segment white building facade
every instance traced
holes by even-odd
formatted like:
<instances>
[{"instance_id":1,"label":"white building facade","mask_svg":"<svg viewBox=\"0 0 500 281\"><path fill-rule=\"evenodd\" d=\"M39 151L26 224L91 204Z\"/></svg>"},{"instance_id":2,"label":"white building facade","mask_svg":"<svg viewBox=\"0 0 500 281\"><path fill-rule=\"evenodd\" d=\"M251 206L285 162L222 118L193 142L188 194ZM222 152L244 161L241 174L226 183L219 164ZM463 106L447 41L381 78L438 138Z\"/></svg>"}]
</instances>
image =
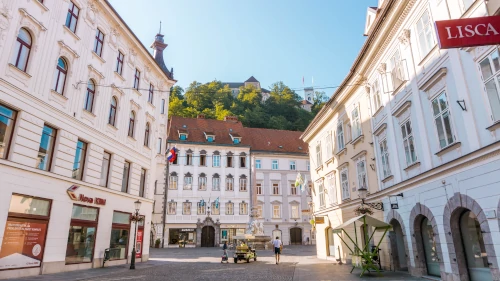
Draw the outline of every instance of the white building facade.
<instances>
[{"instance_id":1,"label":"white building facade","mask_svg":"<svg viewBox=\"0 0 500 281\"><path fill-rule=\"evenodd\" d=\"M42 1L3 1L1 18L0 71L0 207L0 278L9 278L99 267L103 266L104 249L110 248L110 260L106 262L106 266L126 263L130 260L136 224L130 220L136 200L142 202L139 214L145 219L137 225L137 261L148 261L154 180L156 176L155 142L167 120L168 90L176 81L159 58L165 46L162 35L158 35L154 44L156 60L150 54L107 1L47 0Z\"/></svg>"}]
</instances>

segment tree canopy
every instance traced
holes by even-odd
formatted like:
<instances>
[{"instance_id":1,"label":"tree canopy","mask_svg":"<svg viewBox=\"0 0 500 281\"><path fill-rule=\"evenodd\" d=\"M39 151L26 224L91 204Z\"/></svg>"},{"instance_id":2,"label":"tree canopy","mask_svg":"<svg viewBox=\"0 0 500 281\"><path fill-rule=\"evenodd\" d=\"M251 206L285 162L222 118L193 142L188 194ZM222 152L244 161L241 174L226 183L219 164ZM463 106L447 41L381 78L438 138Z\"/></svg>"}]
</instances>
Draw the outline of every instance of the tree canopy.
<instances>
[{"instance_id":1,"label":"tree canopy","mask_svg":"<svg viewBox=\"0 0 500 281\"><path fill-rule=\"evenodd\" d=\"M214 81L203 84L194 80L185 90L178 86L173 87L170 92L169 115L195 118L200 114L204 114L207 119L223 120L225 116L237 116L244 126L258 128L265 128L302 131L306 128L328 99L324 92L315 92L312 113L300 108L301 97L293 90L280 81L272 85L268 99L263 102L261 90L250 85L240 87L238 93L233 93L230 88L219 81Z\"/></svg>"}]
</instances>

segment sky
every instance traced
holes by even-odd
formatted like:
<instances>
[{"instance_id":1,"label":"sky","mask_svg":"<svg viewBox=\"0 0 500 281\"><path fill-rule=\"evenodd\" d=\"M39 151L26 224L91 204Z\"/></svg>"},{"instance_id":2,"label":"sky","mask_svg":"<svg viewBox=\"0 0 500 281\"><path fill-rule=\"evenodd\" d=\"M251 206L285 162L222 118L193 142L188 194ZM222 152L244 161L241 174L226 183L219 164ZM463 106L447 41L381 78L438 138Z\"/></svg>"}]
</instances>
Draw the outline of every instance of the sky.
<instances>
[{"instance_id":1,"label":"sky","mask_svg":"<svg viewBox=\"0 0 500 281\"><path fill-rule=\"evenodd\" d=\"M322 87L339 85L347 74L366 39L363 35L367 6L377 6L378 0L183 0L108 0L145 46L150 47L162 21L162 32L168 46L164 53L164 58L168 68L174 67L174 76L179 86L186 88L191 82L196 81L203 83L218 80L225 82L243 82L253 75L261 83L261 87L268 89L274 82L282 81L302 96L302 80L304 76L304 86ZM335 89L317 89L331 96Z\"/></svg>"}]
</instances>

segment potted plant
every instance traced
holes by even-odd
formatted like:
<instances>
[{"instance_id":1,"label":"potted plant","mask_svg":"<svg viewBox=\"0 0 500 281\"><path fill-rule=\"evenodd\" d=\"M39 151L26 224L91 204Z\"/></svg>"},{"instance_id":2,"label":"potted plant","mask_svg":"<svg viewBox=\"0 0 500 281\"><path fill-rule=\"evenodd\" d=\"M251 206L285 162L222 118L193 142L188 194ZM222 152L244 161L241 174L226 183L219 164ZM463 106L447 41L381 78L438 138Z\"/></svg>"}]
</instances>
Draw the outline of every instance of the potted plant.
<instances>
[{"instance_id":1,"label":"potted plant","mask_svg":"<svg viewBox=\"0 0 500 281\"><path fill-rule=\"evenodd\" d=\"M366 206L362 205L360 206L354 210L354 211L357 216L366 214L371 215L373 214L373 211L368 207L364 207Z\"/></svg>"},{"instance_id":2,"label":"potted plant","mask_svg":"<svg viewBox=\"0 0 500 281\"><path fill-rule=\"evenodd\" d=\"M159 248L161 241L159 238L155 240L155 248Z\"/></svg>"}]
</instances>

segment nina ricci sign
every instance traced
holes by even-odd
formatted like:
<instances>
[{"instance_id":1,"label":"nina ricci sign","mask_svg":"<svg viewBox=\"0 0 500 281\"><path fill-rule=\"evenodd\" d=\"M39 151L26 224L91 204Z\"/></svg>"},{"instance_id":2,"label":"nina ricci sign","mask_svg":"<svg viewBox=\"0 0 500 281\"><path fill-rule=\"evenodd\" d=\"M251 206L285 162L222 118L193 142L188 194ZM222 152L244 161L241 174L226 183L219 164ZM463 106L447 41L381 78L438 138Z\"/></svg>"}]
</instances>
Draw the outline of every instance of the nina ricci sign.
<instances>
[{"instance_id":1,"label":"nina ricci sign","mask_svg":"<svg viewBox=\"0 0 500 281\"><path fill-rule=\"evenodd\" d=\"M78 201L91 204L101 205L105 205L106 203L106 199L104 199L96 197L88 197L83 194L82 193L78 194L75 193L79 186L73 185L71 187L67 189L67 193L70 198L75 201Z\"/></svg>"},{"instance_id":2,"label":"nina ricci sign","mask_svg":"<svg viewBox=\"0 0 500 281\"><path fill-rule=\"evenodd\" d=\"M500 16L491 16L487 17L470 18L450 20L438 21L435 24L440 48L442 49L490 45L500 44Z\"/></svg>"}]
</instances>

